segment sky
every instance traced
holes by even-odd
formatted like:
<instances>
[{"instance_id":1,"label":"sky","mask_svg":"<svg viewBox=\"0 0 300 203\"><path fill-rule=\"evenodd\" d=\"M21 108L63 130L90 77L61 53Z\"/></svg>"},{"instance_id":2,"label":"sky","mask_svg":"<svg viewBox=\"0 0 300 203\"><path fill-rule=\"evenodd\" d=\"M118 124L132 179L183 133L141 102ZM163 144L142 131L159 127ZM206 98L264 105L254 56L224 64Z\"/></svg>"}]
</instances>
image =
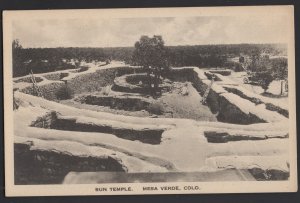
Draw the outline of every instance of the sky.
<instances>
[{"instance_id":1,"label":"sky","mask_svg":"<svg viewBox=\"0 0 300 203\"><path fill-rule=\"evenodd\" d=\"M288 30L286 19L284 16L267 15L262 18L260 17L240 16L236 17L232 16L222 16L180 17L133 18L97 19L65 19L31 20L21 19L13 21L13 38L18 39L24 48L51 47L115 47L134 46L134 43L143 35L153 36L154 35L162 35L166 45L170 46L183 45L222 44L257 43L286 43L288 38L286 30Z\"/></svg>"}]
</instances>

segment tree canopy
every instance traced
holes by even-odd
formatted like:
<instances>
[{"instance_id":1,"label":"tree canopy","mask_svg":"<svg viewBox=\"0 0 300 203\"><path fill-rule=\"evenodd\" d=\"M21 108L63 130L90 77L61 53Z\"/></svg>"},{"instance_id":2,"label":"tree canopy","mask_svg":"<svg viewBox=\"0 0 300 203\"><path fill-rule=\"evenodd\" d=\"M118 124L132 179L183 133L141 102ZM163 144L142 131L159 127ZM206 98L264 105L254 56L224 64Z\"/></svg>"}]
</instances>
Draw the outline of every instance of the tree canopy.
<instances>
[{"instance_id":1,"label":"tree canopy","mask_svg":"<svg viewBox=\"0 0 300 203\"><path fill-rule=\"evenodd\" d=\"M140 40L135 43L135 49L133 53L133 61L138 65L142 66L145 70L148 76L148 82L150 91L154 94L156 94L157 90L159 90L160 77L165 75L164 74L168 69L167 50L164 44L164 42L161 36L155 35L153 37L143 36L141 36Z\"/></svg>"},{"instance_id":2,"label":"tree canopy","mask_svg":"<svg viewBox=\"0 0 300 203\"><path fill-rule=\"evenodd\" d=\"M137 64L142 66L146 68L153 67L160 67L162 68L166 66L167 62L167 50L165 46L164 47L164 42L161 36L155 35L151 38L147 36L142 36L139 41L138 40L135 44L135 49L133 55L133 59Z\"/></svg>"}]
</instances>

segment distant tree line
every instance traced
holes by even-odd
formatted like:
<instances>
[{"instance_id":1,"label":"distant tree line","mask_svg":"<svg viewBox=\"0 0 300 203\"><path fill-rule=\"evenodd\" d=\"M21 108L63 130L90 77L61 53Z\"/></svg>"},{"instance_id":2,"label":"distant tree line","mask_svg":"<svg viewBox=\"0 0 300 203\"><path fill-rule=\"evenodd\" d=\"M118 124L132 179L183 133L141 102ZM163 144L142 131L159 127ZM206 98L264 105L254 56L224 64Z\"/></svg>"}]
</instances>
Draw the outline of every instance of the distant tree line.
<instances>
[{"instance_id":1,"label":"distant tree line","mask_svg":"<svg viewBox=\"0 0 300 203\"><path fill-rule=\"evenodd\" d=\"M260 53L264 52L269 54L278 55L286 53L286 49L284 45L262 44L236 44L232 45L206 45L184 46L176 46L168 47L170 51L169 52L169 56L170 64L177 66L192 66L205 67L203 68L210 67L227 67L233 64L228 63L228 58L240 56L241 54L246 55L250 55L253 53Z\"/></svg>"},{"instance_id":2,"label":"distant tree line","mask_svg":"<svg viewBox=\"0 0 300 203\"><path fill-rule=\"evenodd\" d=\"M25 75L31 70L35 73L39 73L65 69L75 68L82 61L88 62L114 60L125 61L126 63L135 65L134 55L135 47L124 47L102 48L83 48L79 47L63 48L23 48L18 40L14 40L12 45L13 47L13 76L15 77ZM272 55L286 55L286 47L281 44L239 44L237 45L206 45L184 46L165 46L166 50L165 53L169 66L195 66L207 68L208 67L230 67L239 65L228 61L228 58L233 57L237 57L241 54L250 55L254 52L261 53L263 52ZM69 63L72 59L76 63L72 65Z\"/></svg>"}]
</instances>

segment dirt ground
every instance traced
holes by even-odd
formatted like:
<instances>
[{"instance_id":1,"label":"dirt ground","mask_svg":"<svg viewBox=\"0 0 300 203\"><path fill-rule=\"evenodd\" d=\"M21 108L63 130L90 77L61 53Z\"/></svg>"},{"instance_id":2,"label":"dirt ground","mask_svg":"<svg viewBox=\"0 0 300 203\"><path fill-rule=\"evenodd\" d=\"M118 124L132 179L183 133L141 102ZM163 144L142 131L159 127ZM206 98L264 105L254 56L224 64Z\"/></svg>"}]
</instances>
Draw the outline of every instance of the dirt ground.
<instances>
[{"instance_id":1,"label":"dirt ground","mask_svg":"<svg viewBox=\"0 0 300 203\"><path fill-rule=\"evenodd\" d=\"M77 102L73 99L65 100L61 100L60 103L75 107L77 108L86 109L97 111L100 111L129 116L146 117L176 118L185 118L192 119L200 121L217 121L216 116L211 112L207 106L201 103L202 98L193 86L188 82L184 83L180 82L173 82L171 91L162 94L162 96L157 99L152 99L148 97L148 99L152 100L151 104L155 104L156 108L160 108L160 111L163 111L161 115L151 113L146 110L136 111L128 111L117 109L113 109L105 106L91 105L86 104ZM111 94L115 94L112 91ZM75 95L76 97L80 95Z\"/></svg>"},{"instance_id":2,"label":"dirt ground","mask_svg":"<svg viewBox=\"0 0 300 203\"><path fill-rule=\"evenodd\" d=\"M239 85L256 94L258 94L262 96L266 96L263 94L264 90L261 87L256 85L246 84L243 82L243 78L248 74L245 72L231 72L233 73L229 76L228 77L232 80L239 83ZM266 91L268 95L273 95L273 97L268 96L268 98L271 98L275 100L279 100L283 102L288 102L288 97L286 96L279 96L280 94L280 90L281 82L279 81L273 81L269 86L268 90Z\"/></svg>"},{"instance_id":3,"label":"dirt ground","mask_svg":"<svg viewBox=\"0 0 300 203\"><path fill-rule=\"evenodd\" d=\"M172 113L173 118L187 118L196 120L201 121L217 121L215 116L205 104L204 106L201 102L202 98L193 86L189 82L183 83L175 82L172 91L169 93L167 93L160 98L158 102L162 104L167 111Z\"/></svg>"}]
</instances>

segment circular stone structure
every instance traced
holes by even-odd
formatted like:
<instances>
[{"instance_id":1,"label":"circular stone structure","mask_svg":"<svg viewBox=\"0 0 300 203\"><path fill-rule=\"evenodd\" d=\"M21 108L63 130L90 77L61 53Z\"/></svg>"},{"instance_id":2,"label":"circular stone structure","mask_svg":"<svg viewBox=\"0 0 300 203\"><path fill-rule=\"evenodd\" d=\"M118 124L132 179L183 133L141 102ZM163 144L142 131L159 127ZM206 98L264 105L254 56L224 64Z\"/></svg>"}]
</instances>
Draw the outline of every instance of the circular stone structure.
<instances>
[{"instance_id":1,"label":"circular stone structure","mask_svg":"<svg viewBox=\"0 0 300 203\"><path fill-rule=\"evenodd\" d=\"M138 74L128 74L118 77L117 76L114 80L114 85L112 86L112 90L122 92L133 93L137 93L144 94L149 92L148 79L148 75L145 73L142 73ZM169 84L166 83L165 84L163 80L162 82L159 86L160 89L167 88L169 87Z\"/></svg>"},{"instance_id":2,"label":"circular stone structure","mask_svg":"<svg viewBox=\"0 0 300 203\"><path fill-rule=\"evenodd\" d=\"M148 88L146 84L147 75L145 74L127 74L122 76L114 78L114 84L112 88L113 90L122 92L137 93L144 93L148 91Z\"/></svg>"}]
</instances>

